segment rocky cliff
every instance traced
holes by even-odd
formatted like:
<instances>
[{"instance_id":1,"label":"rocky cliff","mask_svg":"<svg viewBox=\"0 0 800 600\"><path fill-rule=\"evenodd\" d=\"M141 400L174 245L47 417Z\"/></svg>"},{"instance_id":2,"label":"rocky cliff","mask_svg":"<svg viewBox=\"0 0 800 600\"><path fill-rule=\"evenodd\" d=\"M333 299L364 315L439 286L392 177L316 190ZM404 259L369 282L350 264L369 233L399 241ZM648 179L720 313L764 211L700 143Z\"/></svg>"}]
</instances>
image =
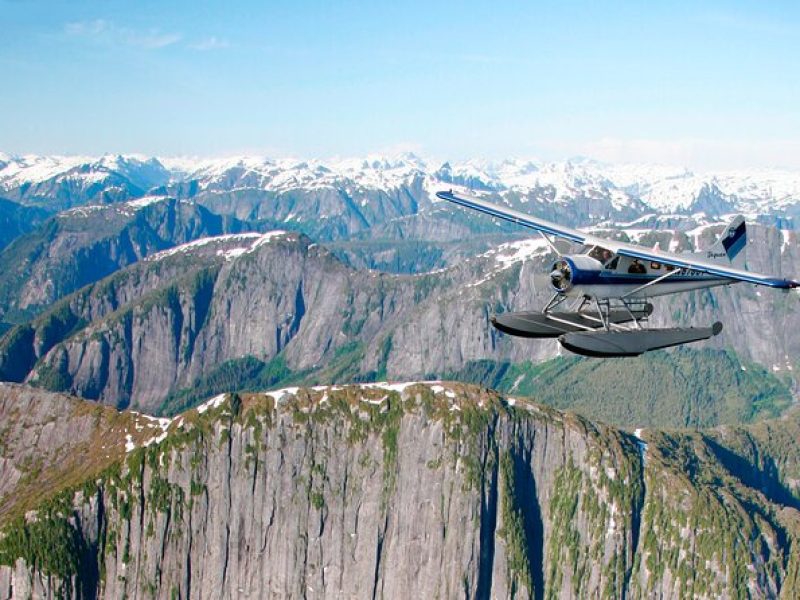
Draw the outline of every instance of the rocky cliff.
<instances>
[{"instance_id":1,"label":"rocky cliff","mask_svg":"<svg viewBox=\"0 0 800 600\"><path fill-rule=\"evenodd\" d=\"M23 206L0 197L0 251L15 239L20 236L32 230L49 216L49 212L43 209L34 208Z\"/></svg>"},{"instance_id":2,"label":"rocky cliff","mask_svg":"<svg viewBox=\"0 0 800 600\"><path fill-rule=\"evenodd\" d=\"M572 598L576 597L687 598L791 597L798 584L799 478L798 413L753 429L721 429L702 434L648 430L634 435L521 400L460 384L430 383L311 388L219 397L173 419L160 421L8 384L0 386L4 472L22 472L14 485L4 477L0 505L3 525L0 560L0 596L155 597L159 598L384 597ZM68 485L31 498L30 492L57 473ZM89 446L92 461L83 466L69 462ZM28 469L31 458L55 456L37 471ZM771 471L762 467L772 455Z\"/></svg>"},{"instance_id":3,"label":"rocky cliff","mask_svg":"<svg viewBox=\"0 0 800 600\"><path fill-rule=\"evenodd\" d=\"M244 224L234 218L217 216L200 206L163 197L151 197L117 205L81 207L57 215L17 239L0 253L0 271L4 274L0 281L0 321L4 318L18 322L30 315L36 314L52 303L87 284L97 281L153 253L203 237L254 229L254 224Z\"/></svg>"},{"instance_id":4,"label":"rocky cliff","mask_svg":"<svg viewBox=\"0 0 800 600\"><path fill-rule=\"evenodd\" d=\"M428 378L459 372L483 359L518 364L552 358L560 351L556 341L535 342L503 336L490 327L489 316L494 311L530 309L543 304L548 291L537 287L534 273L543 271L552 258L540 240L514 241L443 270L419 275L393 275L349 268L327 250L299 234L248 234L204 239L162 252L71 295L31 322L17 327L0 338L0 378L30 382L59 391L67 391L119 407L135 406L151 413L188 405L187 393L226 391L255 383L262 386L289 379L320 383L377 378ZM655 324L726 322L726 331L711 343L718 348L733 348L742 361L758 361L775 375L792 374L799 352L797 294L787 295L740 285L656 302ZM787 267L796 255L796 241L790 237L779 258L767 251L778 233L766 228L753 229L752 265L776 271ZM734 382L743 377L736 362L719 376Z\"/></svg>"}]
</instances>

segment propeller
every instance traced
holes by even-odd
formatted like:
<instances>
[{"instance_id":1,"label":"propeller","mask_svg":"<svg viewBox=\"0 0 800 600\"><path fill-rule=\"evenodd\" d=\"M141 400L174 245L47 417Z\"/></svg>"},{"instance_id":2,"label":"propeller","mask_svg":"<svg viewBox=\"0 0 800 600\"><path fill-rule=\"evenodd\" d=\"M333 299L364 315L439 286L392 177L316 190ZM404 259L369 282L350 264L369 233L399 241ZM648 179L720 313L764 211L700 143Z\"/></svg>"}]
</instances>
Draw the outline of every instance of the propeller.
<instances>
[{"instance_id":1,"label":"propeller","mask_svg":"<svg viewBox=\"0 0 800 600\"><path fill-rule=\"evenodd\" d=\"M571 286L572 274L570 264L565 260L560 260L553 264L553 269L549 275L550 282L553 288L560 292L566 292Z\"/></svg>"},{"instance_id":2,"label":"propeller","mask_svg":"<svg viewBox=\"0 0 800 600\"><path fill-rule=\"evenodd\" d=\"M551 293L555 290L563 293L567 291L571 286L572 273L569 264L563 260L558 260L553 266L551 272L537 271L533 273L533 285L534 291L547 290Z\"/></svg>"}]
</instances>

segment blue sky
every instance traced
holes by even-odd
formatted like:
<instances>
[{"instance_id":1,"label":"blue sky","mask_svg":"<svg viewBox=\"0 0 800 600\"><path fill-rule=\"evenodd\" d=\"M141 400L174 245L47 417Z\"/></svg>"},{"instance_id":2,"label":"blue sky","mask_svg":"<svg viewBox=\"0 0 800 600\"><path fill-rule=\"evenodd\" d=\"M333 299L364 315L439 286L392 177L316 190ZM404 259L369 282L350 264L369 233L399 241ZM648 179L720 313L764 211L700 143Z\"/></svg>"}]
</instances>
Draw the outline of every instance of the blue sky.
<instances>
[{"instance_id":1,"label":"blue sky","mask_svg":"<svg viewBox=\"0 0 800 600\"><path fill-rule=\"evenodd\" d=\"M702 2L506 2L502 3L243 1L235 3L161 2L0 0L0 150L17 153L129 153L212 156L245 153L305 156L358 155L406 150L443 158L529 156L555 160L582 154L609 161L634 160L680 163L700 169L779 166L800 170L800 6L796 3Z\"/></svg>"}]
</instances>

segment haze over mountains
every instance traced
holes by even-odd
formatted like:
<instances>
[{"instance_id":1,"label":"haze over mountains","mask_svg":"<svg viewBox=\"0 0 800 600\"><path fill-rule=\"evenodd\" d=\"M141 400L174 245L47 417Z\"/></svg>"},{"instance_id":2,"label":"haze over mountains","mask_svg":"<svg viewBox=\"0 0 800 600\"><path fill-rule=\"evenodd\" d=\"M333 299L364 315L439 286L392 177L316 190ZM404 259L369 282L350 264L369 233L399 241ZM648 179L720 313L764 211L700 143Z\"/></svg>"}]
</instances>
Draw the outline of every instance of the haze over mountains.
<instances>
[{"instance_id":1,"label":"haze over mountains","mask_svg":"<svg viewBox=\"0 0 800 600\"><path fill-rule=\"evenodd\" d=\"M139 156L108 155L98 158L25 155L20 157L0 153L0 192L4 197L25 204L46 204L60 209L93 201L107 202L140 197L155 188L182 198L253 189L279 194L301 189L338 189L362 206L363 194L371 190L391 191L420 186L429 194L417 200L432 202L431 192L449 184L478 190L519 194L521 201L543 199L569 205L579 199L596 201L590 220L626 210L664 214L705 212L712 216L733 211L754 215L796 216L800 199L800 173L764 170L707 173L694 173L682 168L647 165L605 165L585 158L556 164L526 160L443 162L426 160L412 154L389 157L319 160L277 159L242 157L219 159L147 158Z\"/></svg>"}]
</instances>

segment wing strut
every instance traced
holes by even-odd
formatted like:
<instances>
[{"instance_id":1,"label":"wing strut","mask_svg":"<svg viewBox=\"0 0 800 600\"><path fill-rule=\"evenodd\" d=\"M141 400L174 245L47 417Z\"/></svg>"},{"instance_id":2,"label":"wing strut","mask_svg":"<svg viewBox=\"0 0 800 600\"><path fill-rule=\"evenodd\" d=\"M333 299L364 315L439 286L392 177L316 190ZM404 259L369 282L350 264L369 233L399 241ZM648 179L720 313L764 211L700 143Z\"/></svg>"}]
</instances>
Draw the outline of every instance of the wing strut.
<instances>
[{"instance_id":1,"label":"wing strut","mask_svg":"<svg viewBox=\"0 0 800 600\"><path fill-rule=\"evenodd\" d=\"M543 239L544 239L551 249L559 258L563 255L557 248L553 242L545 232L539 230L539 233Z\"/></svg>"},{"instance_id":2,"label":"wing strut","mask_svg":"<svg viewBox=\"0 0 800 600\"><path fill-rule=\"evenodd\" d=\"M681 268L677 268L646 283L620 296L620 299L624 299L645 289L664 280L673 275L683 272L685 269Z\"/></svg>"}]
</instances>

